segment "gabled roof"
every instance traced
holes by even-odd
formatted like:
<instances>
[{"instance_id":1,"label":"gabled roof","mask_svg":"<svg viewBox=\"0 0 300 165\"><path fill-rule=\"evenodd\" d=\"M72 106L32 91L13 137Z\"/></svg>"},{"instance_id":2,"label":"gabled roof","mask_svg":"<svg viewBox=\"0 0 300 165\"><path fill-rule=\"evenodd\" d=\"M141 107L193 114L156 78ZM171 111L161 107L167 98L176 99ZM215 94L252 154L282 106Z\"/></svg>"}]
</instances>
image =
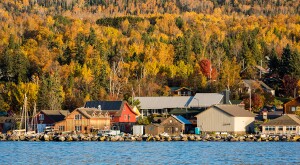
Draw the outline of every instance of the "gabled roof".
<instances>
[{"instance_id":1,"label":"gabled roof","mask_svg":"<svg viewBox=\"0 0 300 165\"><path fill-rule=\"evenodd\" d=\"M175 108L179 108L200 107L207 107L211 106L215 104L219 104L222 102L223 98L223 94L215 93L198 93L194 96L175 96L171 97L167 96L155 97L134 97L140 101L140 105L141 109L160 109Z\"/></svg>"},{"instance_id":2,"label":"gabled roof","mask_svg":"<svg viewBox=\"0 0 300 165\"><path fill-rule=\"evenodd\" d=\"M208 111L212 109L210 108L216 108L221 111L231 116L236 117L254 117L256 116L252 113L244 109L237 105L233 105L224 104L220 105L214 105L213 107L209 108L206 110L202 112L201 112L195 116L201 115L200 114Z\"/></svg>"},{"instance_id":3,"label":"gabled roof","mask_svg":"<svg viewBox=\"0 0 300 165\"><path fill-rule=\"evenodd\" d=\"M222 102L224 95L219 93L196 93L196 94L192 100L190 102L188 106L191 107L209 107L213 105L222 103Z\"/></svg>"},{"instance_id":4,"label":"gabled roof","mask_svg":"<svg viewBox=\"0 0 300 165\"><path fill-rule=\"evenodd\" d=\"M300 97L299 96L295 98L284 103L285 104L286 104L296 101L296 102L300 102Z\"/></svg>"},{"instance_id":5,"label":"gabled roof","mask_svg":"<svg viewBox=\"0 0 300 165\"><path fill-rule=\"evenodd\" d=\"M294 126L298 125L299 127L300 123L300 117L296 115L292 114L287 114L273 120L268 121L270 122L264 123L263 122L262 126L277 126L275 125L284 126Z\"/></svg>"},{"instance_id":6,"label":"gabled roof","mask_svg":"<svg viewBox=\"0 0 300 165\"><path fill-rule=\"evenodd\" d=\"M184 89L191 91L192 91L192 90L186 87L170 87L171 91L176 91Z\"/></svg>"},{"instance_id":7,"label":"gabled roof","mask_svg":"<svg viewBox=\"0 0 300 165\"><path fill-rule=\"evenodd\" d=\"M171 97L164 96L160 97L135 97L135 99L137 99L140 101L140 105L141 109L158 109L175 108L187 108L188 106L188 101L193 97L191 96L177 96Z\"/></svg>"},{"instance_id":8,"label":"gabled roof","mask_svg":"<svg viewBox=\"0 0 300 165\"><path fill-rule=\"evenodd\" d=\"M123 101L89 101L87 102L86 102L84 107L87 108L95 108L103 110L112 111L118 111L122 109L123 105Z\"/></svg>"},{"instance_id":9,"label":"gabled roof","mask_svg":"<svg viewBox=\"0 0 300 165\"><path fill-rule=\"evenodd\" d=\"M179 116L172 115L173 117L183 124L192 124L192 123L183 117L179 115Z\"/></svg>"},{"instance_id":10,"label":"gabled roof","mask_svg":"<svg viewBox=\"0 0 300 165\"><path fill-rule=\"evenodd\" d=\"M95 108L77 108L78 111L85 116L90 119L91 118L104 118L107 111L103 111Z\"/></svg>"},{"instance_id":11,"label":"gabled roof","mask_svg":"<svg viewBox=\"0 0 300 165\"><path fill-rule=\"evenodd\" d=\"M134 110L130 107L126 101L88 101L87 103L86 101L84 108L95 108L99 110L102 110L103 112L114 113L114 116L121 116L124 106L128 106L131 111L136 115L140 114L139 113L139 112Z\"/></svg>"},{"instance_id":12,"label":"gabled roof","mask_svg":"<svg viewBox=\"0 0 300 165\"><path fill-rule=\"evenodd\" d=\"M64 120L65 117L69 114L71 113L67 110L41 110L41 114L42 113L46 115L52 120L55 122L61 121Z\"/></svg>"},{"instance_id":13,"label":"gabled roof","mask_svg":"<svg viewBox=\"0 0 300 165\"><path fill-rule=\"evenodd\" d=\"M213 106L228 114L234 117L254 117L257 116L252 113L244 109L237 105L227 105L223 104L221 105L217 105Z\"/></svg>"},{"instance_id":14,"label":"gabled roof","mask_svg":"<svg viewBox=\"0 0 300 165\"><path fill-rule=\"evenodd\" d=\"M274 89L271 88L263 82L261 81L255 80L251 80L245 79L243 80L242 80L244 84L248 87L252 87L254 83L255 84L256 83L260 85L263 89L272 90Z\"/></svg>"}]
</instances>

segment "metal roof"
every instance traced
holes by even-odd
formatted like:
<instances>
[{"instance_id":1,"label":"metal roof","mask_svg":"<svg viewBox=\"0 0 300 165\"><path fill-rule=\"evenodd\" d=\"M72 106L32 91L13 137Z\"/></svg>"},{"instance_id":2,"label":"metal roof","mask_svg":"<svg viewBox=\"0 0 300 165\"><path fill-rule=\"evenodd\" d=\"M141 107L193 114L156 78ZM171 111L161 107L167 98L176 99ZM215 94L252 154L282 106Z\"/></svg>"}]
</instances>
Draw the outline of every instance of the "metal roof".
<instances>
[{"instance_id":1,"label":"metal roof","mask_svg":"<svg viewBox=\"0 0 300 165\"><path fill-rule=\"evenodd\" d=\"M87 108L95 108L103 110L112 110L117 111L122 109L123 101L90 101L86 102L84 107Z\"/></svg>"},{"instance_id":2,"label":"metal roof","mask_svg":"<svg viewBox=\"0 0 300 165\"><path fill-rule=\"evenodd\" d=\"M189 106L190 107L209 107L213 105L222 103L223 97L224 97L223 94L217 93L196 93L196 94L192 100L190 101Z\"/></svg>"},{"instance_id":3,"label":"metal roof","mask_svg":"<svg viewBox=\"0 0 300 165\"><path fill-rule=\"evenodd\" d=\"M180 108L201 107L209 107L213 105L222 103L223 98L223 94L215 93L198 93L194 96L176 96L170 97L166 96L156 97L134 97L140 101L140 105L141 109L159 109L176 108Z\"/></svg>"},{"instance_id":4,"label":"metal roof","mask_svg":"<svg viewBox=\"0 0 300 165\"><path fill-rule=\"evenodd\" d=\"M171 115L175 117L173 118L175 118L183 124L192 124L192 123L183 117L179 115L180 116Z\"/></svg>"},{"instance_id":5,"label":"metal roof","mask_svg":"<svg viewBox=\"0 0 300 165\"><path fill-rule=\"evenodd\" d=\"M189 100L191 100L192 96L180 96L168 97L162 96L164 97L136 97L133 99L137 99L140 101L140 105L141 109L158 109L175 108L187 108L188 106Z\"/></svg>"}]
</instances>

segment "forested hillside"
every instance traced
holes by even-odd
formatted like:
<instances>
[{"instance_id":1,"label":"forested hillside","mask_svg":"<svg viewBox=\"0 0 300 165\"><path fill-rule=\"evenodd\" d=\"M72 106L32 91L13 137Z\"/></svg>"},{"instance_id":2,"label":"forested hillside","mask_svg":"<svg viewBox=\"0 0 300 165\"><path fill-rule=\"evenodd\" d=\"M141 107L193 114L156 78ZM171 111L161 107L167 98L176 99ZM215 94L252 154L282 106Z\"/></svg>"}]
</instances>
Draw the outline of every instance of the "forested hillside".
<instances>
[{"instance_id":1,"label":"forested hillside","mask_svg":"<svg viewBox=\"0 0 300 165\"><path fill-rule=\"evenodd\" d=\"M18 112L23 104L23 100L26 92L30 110L37 103L39 109L72 109L82 106L86 100L112 100L128 98L130 96L151 96L168 95L171 86L186 86L198 92L219 92L225 89L235 91L241 78L252 79L259 79L255 67L260 65L270 69L270 74L264 76L274 77L283 83L283 95L288 96L294 96L295 89L299 90L300 62L300 1L294 0L143 0L0 0L0 110L11 110Z\"/></svg>"}]
</instances>

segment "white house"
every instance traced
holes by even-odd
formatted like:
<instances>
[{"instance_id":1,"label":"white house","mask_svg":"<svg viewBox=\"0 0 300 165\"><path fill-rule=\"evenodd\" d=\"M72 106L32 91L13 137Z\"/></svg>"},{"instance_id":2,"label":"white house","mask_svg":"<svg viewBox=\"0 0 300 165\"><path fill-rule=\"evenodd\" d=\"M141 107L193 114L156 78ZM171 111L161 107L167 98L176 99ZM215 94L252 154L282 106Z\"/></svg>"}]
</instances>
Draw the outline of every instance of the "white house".
<instances>
[{"instance_id":1,"label":"white house","mask_svg":"<svg viewBox=\"0 0 300 165\"><path fill-rule=\"evenodd\" d=\"M215 105L200 113L196 115L197 121L197 127L199 127L200 128L202 132L225 132L243 134L247 132L252 132L254 129L254 125L255 115L248 111L247 111L239 106L235 105L227 105L223 104L225 105Z\"/></svg>"}]
</instances>

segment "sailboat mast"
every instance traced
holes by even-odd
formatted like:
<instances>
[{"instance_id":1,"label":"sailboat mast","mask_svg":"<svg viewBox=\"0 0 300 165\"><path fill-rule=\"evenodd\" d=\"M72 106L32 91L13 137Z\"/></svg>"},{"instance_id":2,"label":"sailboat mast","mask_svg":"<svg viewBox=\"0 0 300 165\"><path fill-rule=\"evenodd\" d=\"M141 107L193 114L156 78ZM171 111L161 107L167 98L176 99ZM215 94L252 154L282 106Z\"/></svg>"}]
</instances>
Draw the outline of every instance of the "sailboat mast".
<instances>
[{"instance_id":1,"label":"sailboat mast","mask_svg":"<svg viewBox=\"0 0 300 165\"><path fill-rule=\"evenodd\" d=\"M24 110L25 124L25 134L27 131L27 118L28 114L27 109L27 97L25 92L24 103Z\"/></svg>"}]
</instances>

